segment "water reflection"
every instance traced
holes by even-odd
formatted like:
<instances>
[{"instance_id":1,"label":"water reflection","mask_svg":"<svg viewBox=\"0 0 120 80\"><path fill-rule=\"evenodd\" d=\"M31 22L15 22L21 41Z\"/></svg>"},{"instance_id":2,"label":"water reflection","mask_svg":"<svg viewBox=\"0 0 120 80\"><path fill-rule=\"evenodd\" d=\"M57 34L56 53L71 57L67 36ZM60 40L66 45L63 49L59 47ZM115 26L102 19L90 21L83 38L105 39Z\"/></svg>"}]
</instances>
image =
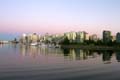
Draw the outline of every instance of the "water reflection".
<instances>
[{"instance_id":1,"label":"water reflection","mask_svg":"<svg viewBox=\"0 0 120 80\"><path fill-rule=\"evenodd\" d=\"M33 46L19 45L21 46L18 48L20 48L20 52L22 56L33 56L31 57L36 58L38 56L39 52L39 51L38 47L34 46Z\"/></svg>"},{"instance_id":2,"label":"water reflection","mask_svg":"<svg viewBox=\"0 0 120 80\"><path fill-rule=\"evenodd\" d=\"M120 61L120 51L117 51L116 54L116 59L119 63Z\"/></svg>"},{"instance_id":3,"label":"water reflection","mask_svg":"<svg viewBox=\"0 0 120 80\"><path fill-rule=\"evenodd\" d=\"M90 58L96 58L98 56L97 52L91 50L87 50L77 49L63 49L64 55L65 56L70 56L68 57L72 60L86 60Z\"/></svg>"},{"instance_id":4,"label":"water reflection","mask_svg":"<svg viewBox=\"0 0 120 80\"><path fill-rule=\"evenodd\" d=\"M107 64L111 63L111 59L112 57L113 51L102 51L103 53L103 60L105 64Z\"/></svg>"},{"instance_id":5,"label":"water reflection","mask_svg":"<svg viewBox=\"0 0 120 80\"><path fill-rule=\"evenodd\" d=\"M64 55L61 53L63 53L61 49L49 48L44 47L32 46L20 45L19 49L20 47L20 52L22 56L33 56L31 57L35 58L40 55L48 56L49 55L53 56L62 55L60 54Z\"/></svg>"},{"instance_id":6,"label":"water reflection","mask_svg":"<svg viewBox=\"0 0 120 80\"><path fill-rule=\"evenodd\" d=\"M120 62L120 51L115 52L110 50L102 50L104 51L96 50L89 50L75 49L66 49L52 48L40 47L34 46L30 46L20 45L19 48L20 52L22 56L33 56L31 57L35 58L40 55L49 56L54 56L63 57L64 59L75 60L86 60L95 58L100 57L101 57L101 58L103 62L103 63L108 64L110 64L112 62L111 59L114 55L113 55L114 53L116 57L115 57L118 62Z\"/></svg>"}]
</instances>

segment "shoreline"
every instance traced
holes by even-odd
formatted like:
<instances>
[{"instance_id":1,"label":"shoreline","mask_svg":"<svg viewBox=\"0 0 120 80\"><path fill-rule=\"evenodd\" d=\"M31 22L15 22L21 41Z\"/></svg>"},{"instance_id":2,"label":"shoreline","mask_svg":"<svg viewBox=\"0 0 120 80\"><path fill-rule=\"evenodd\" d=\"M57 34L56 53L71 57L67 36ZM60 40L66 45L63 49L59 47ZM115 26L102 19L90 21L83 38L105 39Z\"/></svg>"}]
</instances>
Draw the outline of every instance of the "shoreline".
<instances>
[{"instance_id":1,"label":"shoreline","mask_svg":"<svg viewBox=\"0 0 120 80\"><path fill-rule=\"evenodd\" d=\"M120 50L120 47L114 46L101 46L87 45L61 45L61 48L69 49L73 48L71 49L78 49L79 47L79 49L92 50Z\"/></svg>"}]
</instances>

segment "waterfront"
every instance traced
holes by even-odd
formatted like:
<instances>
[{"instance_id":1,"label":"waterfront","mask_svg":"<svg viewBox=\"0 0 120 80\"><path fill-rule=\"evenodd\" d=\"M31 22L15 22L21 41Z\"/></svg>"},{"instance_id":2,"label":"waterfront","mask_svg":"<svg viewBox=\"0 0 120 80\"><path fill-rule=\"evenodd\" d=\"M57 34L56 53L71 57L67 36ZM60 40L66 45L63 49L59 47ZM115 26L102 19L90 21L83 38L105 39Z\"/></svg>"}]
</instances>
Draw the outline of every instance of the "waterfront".
<instances>
[{"instance_id":1,"label":"waterfront","mask_svg":"<svg viewBox=\"0 0 120 80\"><path fill-rule=\"evenodd\" d=\"M120 63L119 64L120 59L120 51L100 51L90 50L72 49L68 49L52 48L38 47L34 46L16 45L7 44L3 45L0 45L0 80L81 80L79 79L86 80L119 80L120 78L119 76L120 72L120 67L119 69Z\"/></svg>"}]
</instances>

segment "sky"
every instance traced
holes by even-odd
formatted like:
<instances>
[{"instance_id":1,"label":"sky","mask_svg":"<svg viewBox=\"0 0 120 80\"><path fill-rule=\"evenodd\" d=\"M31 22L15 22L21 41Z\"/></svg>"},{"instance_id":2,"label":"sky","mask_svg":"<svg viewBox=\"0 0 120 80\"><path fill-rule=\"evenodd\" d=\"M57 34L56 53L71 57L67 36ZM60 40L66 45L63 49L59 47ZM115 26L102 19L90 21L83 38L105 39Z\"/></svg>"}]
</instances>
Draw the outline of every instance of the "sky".
<instances>
[{"instance_id":1,"label":"sky","mask_svg":"<svg viewBox=\"0 0 120 80\"><path fill-rule=\"evenodd\" d=\"M0 0L0 39L11 39L20 35L23 33L34 33L43 34L47 33L51 34L68 32L73 31L85 31L89 33L90 34L96 34L100 36L102 35L102 31L104 30L108 30L112 31L113 36L114 35L118 32L120 32L120 0Z\"/></svg>"}]
</instances>

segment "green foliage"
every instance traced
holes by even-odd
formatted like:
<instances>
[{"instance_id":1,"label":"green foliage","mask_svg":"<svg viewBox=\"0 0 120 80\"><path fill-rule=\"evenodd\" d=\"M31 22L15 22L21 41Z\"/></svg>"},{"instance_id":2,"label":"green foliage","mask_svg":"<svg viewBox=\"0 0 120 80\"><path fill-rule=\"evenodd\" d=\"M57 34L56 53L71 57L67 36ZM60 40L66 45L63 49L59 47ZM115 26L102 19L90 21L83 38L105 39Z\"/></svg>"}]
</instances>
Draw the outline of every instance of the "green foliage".
<instances>
[{"instance_id":1,"label":"green foliage","mask_svg":"<svg viewBox=\"0 0 120 80\"><path fill-rule=\"evenodd\" d=\"M72 42L72 43L67 39L69 38L65 38L64 41L61 42L61 44L66 45L86 45L99 46L116 46L120 47L120 43L115 42L117 41L112 41L112 40L108 42L104 42L101 40L94 41L92 40L85 40L84 43L80 43Z\"/></svg>"},{"instance_id":2,"label":"green foliage","mask_svg":"<svg viewBox=\"0 0 120 80\"><path fill-rule=\"evenodd\" d=\"M66 45L70 44L70 42L68 38L66 37L61 43L62 44L66 44L64 45L68 44Z\"/></svg>"}]
</instances>

